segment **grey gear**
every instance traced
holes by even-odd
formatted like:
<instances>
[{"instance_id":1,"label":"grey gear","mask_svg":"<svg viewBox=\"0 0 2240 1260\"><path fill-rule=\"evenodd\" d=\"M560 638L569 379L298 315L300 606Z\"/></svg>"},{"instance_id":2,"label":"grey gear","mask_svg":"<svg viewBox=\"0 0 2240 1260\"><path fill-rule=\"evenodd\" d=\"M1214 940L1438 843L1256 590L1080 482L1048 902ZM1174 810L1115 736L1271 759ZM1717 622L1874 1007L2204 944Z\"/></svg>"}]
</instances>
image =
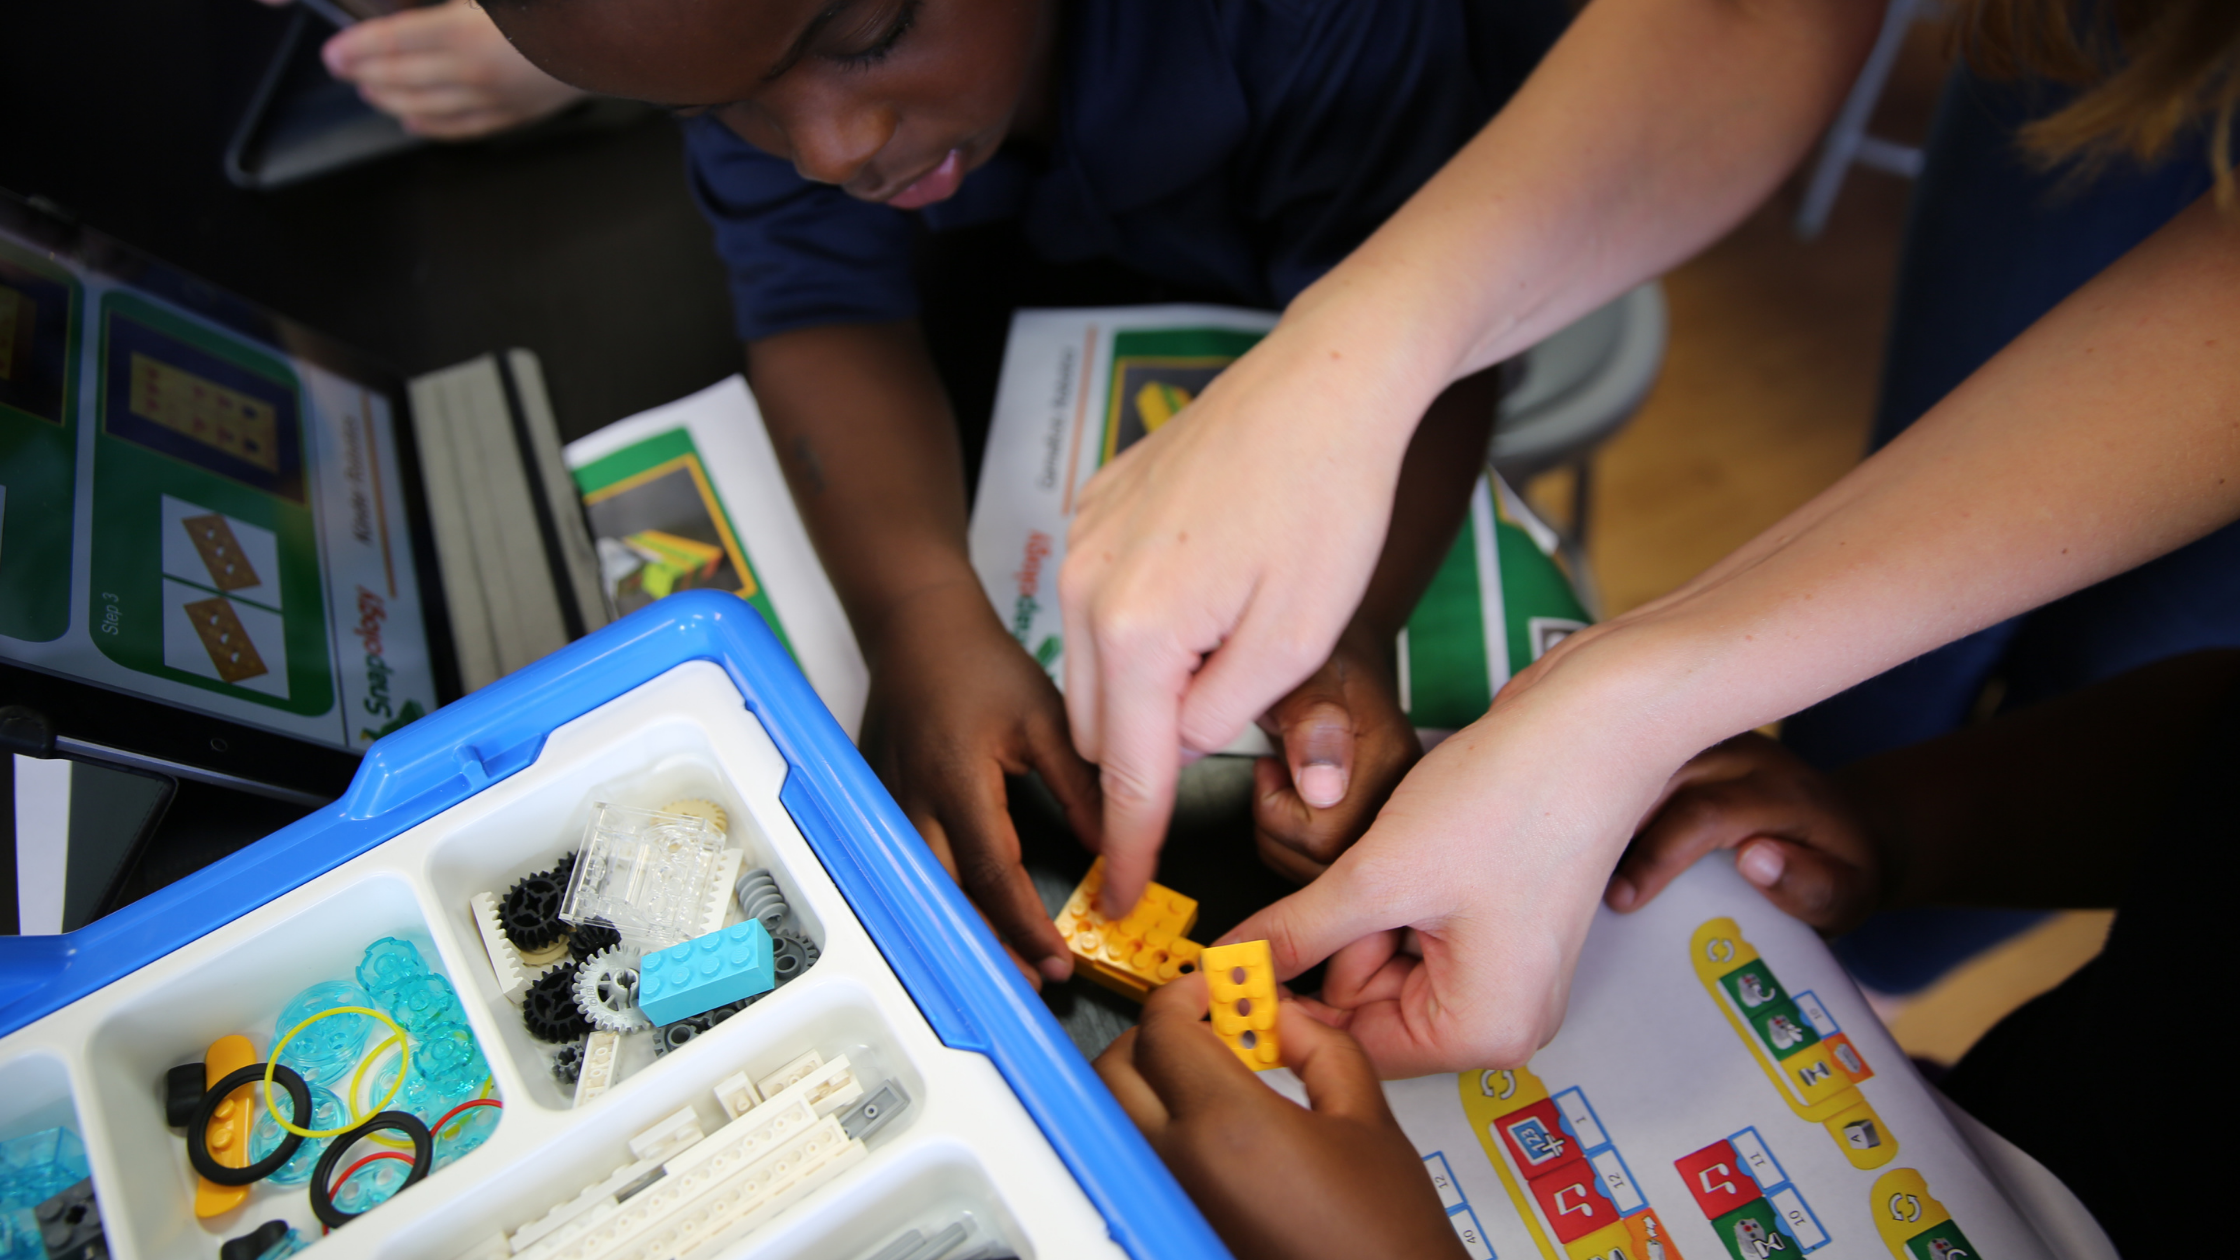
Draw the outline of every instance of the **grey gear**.
<instances>
[{"instance_id":1,"label":"grey gear","mask_svg":"<svg viewBox=\"0 0 2240 1260\"><path fill-rule=\"evenodd\" d=\"M639 972L642 960L638 949L616 944L600 951L581 963L574 984L575 1000L584 1017L593 1027L617 1033L627 1033L649 1026L650 1022L638 1006Z\"/></svg>"},{"instance_id":2,"label":"grey gear","mask_svg":"<svg viewBox=\"0 0 2240 1260\"><path fill-rule=\"evenodd\" d=\"M791 928L772 933L772 963L776 986L782 986L806 972L819 958L821 951L806 933Z\"/></svg>"}]
</instances>

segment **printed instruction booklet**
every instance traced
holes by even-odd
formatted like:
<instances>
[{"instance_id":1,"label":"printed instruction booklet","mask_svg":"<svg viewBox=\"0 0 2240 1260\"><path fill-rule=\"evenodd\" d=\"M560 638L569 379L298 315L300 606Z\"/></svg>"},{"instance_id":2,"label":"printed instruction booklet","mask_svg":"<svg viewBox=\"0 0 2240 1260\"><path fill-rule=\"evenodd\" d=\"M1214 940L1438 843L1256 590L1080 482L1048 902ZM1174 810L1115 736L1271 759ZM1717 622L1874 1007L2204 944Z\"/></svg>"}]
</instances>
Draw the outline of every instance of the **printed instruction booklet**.
<instances>
[{"instance_id":1,"label":"printed instruction booklet","mask_svg":"<svg viewBox=\"0 0 2240 1260\"><path fill-rule=\"evenodd\" d=\"M1943 1100L1916 1071L1815 932L1773 907L1716 854L1687 872L1646 908L1623 917L1600 908L1583 951L1562 1031L1523 1068L1389 1081L1386 1095L1436 1185L1459 1237L1477 1260L1790 1260L1807 1255L1933 1260L2114 1257L2113 1249L2086 1209L2041 1165ZM1303 1105L1306 1096L1294 1074L1280 1068L1260 1078Z\"/></svg>"},{"instance_id":2,"label":"printed instruction booklet","mask_svg":"<svg viewBox=\"0 0 2240 1260\"><path fill-rule=\"evenodd\" d=\"M1067 530L1087 481L1106 463L1178 414L1226 367L1275 326L1272 313L1213 306L1167 306L1019 311L1012 322L970 527L971 560L1010 631L1062 686L1063 635L1056 586ZM1489 475L1476 488L1467 522L1399 638L1397 658L1402 708L1427 733L1456 730L1483 714L1502 683L1588 619L1553 556L1557 539L1508 488ZM1249 728L1233 752L1267 751L1261 732Z\"/></svg>"},{"instance_id":3,"label":"printed instruction booklet","mask_svg":"<svg viewBox=\"0 0 2240 1260\"><path fill-rule=\"evenodd\" d=\"M716 589L741 595L764 617L851 739L858 735L868 690L868 671L842 608L797 512L757 406L742 377L736 375L684 399L631 416L566 446L563 455L575 478L600 561L602 589L617 617L681 589Z\"/></svg>"}]
</instances>

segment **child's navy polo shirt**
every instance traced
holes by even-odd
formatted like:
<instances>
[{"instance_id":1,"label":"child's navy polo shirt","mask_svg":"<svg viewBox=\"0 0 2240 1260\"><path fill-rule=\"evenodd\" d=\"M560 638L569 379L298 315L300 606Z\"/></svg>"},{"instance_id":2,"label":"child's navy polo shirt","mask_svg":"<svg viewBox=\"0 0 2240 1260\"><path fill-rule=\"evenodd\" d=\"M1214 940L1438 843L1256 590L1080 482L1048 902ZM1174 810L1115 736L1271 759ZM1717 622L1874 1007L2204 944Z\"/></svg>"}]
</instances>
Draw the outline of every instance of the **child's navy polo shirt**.
<instances>
[{"instance_id":1,"label":"child's navy polo shirt","mask_svg":"<svg viewBox=\"0 0 2240 1260\"><path fill-rule=\"evenodd\" d=\"M1039 162L1008 149L970 174L954 197L914 212L866 202L798 177L790 163L752 148L711 116L687 123L692 183L730 272L738 332L746 340L817 325L898 320L918 313L911 270L915 233L1017 218L1030 245L1053 263L1110 257L1156 278L1254 306L1279 308L1357 246L1477 132L1516 88L1563 26L1562 0L1068 0L1062 35L1059 140Z\"/></svg>"}]
</instances>

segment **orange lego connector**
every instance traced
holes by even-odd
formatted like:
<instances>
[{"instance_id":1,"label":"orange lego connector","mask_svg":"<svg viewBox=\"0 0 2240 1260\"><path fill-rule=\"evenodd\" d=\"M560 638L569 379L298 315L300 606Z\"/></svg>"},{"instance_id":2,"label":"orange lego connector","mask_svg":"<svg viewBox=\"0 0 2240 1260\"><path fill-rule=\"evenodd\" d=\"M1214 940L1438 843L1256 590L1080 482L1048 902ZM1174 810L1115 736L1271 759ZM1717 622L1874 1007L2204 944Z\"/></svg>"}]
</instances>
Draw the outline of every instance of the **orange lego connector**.
<instances>
[{"instance_id":1,"label":"orange lego connector","mask_svg":"<svg viewBox=\"0 0 2240 1260\"><path fill-rule=\"evenodd\" d=\"M1201 955L1211 995L1211 1018L1215 1032L1249 1068L1258 1071L1281 1066L1280 1046L1275 1029L1278 1001L1269 942L1262 940L1206 948Z\"/></svg>"},{"instance_id":2,"label":"orange lego connector","mask_svg":"<svg viewBox=\"0 0 2240 1260\"><path fill-rule=\"evenodd\" d=\"M1104 860L1099 856L1054 921L1079 967L1095 982L1140 1002L1156 987L1196 970L1203 947L1183 936L1196 924L1197 901L1153 882L1134 907L1121 921L1110 921L1096 911L1096 900L1104 879Z\"/></svg>"}]
</instances>

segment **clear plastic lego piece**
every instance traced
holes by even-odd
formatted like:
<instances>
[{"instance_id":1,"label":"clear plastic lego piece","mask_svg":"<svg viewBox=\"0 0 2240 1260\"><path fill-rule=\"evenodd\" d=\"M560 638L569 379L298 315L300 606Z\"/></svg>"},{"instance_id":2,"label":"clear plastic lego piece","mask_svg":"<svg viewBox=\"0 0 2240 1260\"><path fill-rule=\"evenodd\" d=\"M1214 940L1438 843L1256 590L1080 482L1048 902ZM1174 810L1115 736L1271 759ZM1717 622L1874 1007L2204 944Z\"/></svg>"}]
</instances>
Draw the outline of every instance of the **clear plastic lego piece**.
<instances>
[{"instance_id":1,"label":"clear plastic lego piece","mask_svg":"<svg viewBox=\"0 0 2240 1260\"><path fill-rule=\"evenodd\" d=\"M561 907L560 918L571 925L604 924L615 929L624 940L646 951L680 944L700 933L710 889L722 864L723 834L708 818L604 803L595 803Z\"/></svg>"}]
</instances>

